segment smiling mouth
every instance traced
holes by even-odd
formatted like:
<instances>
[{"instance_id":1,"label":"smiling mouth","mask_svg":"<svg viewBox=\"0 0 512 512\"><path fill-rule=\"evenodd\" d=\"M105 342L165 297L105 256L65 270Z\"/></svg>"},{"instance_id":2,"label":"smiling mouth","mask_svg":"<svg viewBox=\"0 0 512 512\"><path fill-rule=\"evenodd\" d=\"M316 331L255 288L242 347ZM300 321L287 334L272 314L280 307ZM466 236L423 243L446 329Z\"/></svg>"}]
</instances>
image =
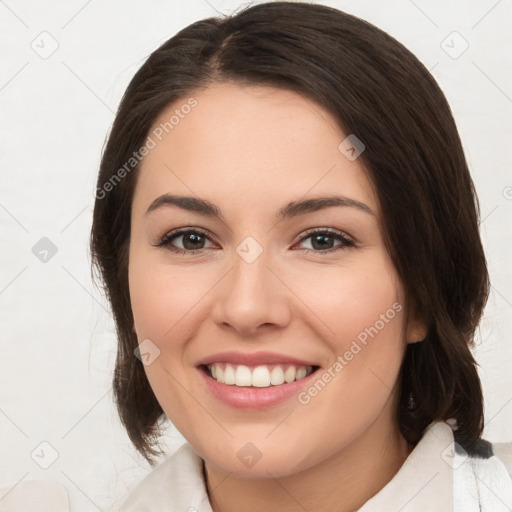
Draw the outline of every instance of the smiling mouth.
<instances>
[{"instance_id":1,"label":"smiling mouth","mask_svg":"<svg viewBox=\"0 0 512 512\"><path fill-rule=\"evenodd\" d=\"M320 368L317 366L302 366L290 364L276 364L252 366L241 365L223 362L217 362L206 365L202 365L202 368L208 376L220 383L230 386L244 387L267 388L297 381L303 379Z\"/></svg>"}]
</instances>

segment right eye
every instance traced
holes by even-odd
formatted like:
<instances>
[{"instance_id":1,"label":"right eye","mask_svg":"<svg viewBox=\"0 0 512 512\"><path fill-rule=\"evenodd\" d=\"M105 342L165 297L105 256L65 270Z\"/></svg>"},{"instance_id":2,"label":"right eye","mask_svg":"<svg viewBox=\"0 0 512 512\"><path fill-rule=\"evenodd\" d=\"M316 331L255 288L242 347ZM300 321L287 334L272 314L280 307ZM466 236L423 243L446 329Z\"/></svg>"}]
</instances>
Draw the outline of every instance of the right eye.
<instances>
[{"instance_id":1,"label":"right eye","mask_svg":"<svg viewBox=\"0 0 512 512\"><path fill-rule=\"evenodd\" d=\"M194 254L204 249L203 244L207 241L211 242L210 237L203 231L196 228L192 229L179 229L168 233L155 245L158 247L162 247L179 254ZM174 241L182 239L181 244L182 248L174 246Z\"/></svg>"}]
</instances>

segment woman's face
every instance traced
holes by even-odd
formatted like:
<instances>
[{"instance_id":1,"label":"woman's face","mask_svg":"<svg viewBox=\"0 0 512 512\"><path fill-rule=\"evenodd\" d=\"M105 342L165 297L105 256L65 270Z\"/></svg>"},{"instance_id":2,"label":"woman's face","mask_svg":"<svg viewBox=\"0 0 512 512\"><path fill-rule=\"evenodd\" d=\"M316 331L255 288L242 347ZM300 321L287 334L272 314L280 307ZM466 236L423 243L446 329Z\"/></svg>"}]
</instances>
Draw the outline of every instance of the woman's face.
<instances>
[{"instance_id":1,"label":"woman's face","mask_svg":"<svg viewBox=\"0 0 512 512\"><path fill-rule=\"evenodd\" d=\"M133 201L129 264L129 286L135 328L149 382L166 414L204 460L221 470L247 476L282 476L305 470L345 450L363 436L380 431L396 431L396 383L406 343L420 339L420 326L405 322L405 297L399 280L380 233L378 200L357 156L360 146L353 149L331 115L314 103L290 91L217 83L169 107L156 122L141 167Z\"/></svg>"}]
</instances>

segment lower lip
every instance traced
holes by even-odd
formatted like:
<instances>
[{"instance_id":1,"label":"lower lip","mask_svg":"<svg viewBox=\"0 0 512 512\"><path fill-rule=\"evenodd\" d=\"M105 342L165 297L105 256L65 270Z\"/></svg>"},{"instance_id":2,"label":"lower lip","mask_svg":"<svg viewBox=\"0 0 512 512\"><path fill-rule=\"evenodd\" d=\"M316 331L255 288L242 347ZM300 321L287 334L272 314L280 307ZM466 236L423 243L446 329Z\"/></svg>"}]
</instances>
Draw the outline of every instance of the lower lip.
<instances>
[{"instance_id":1,"label":"lower lip","mask_svg":"<svg viewBox=\"0 0 512 512\"><path fill-rule=\"evenodd\" d=\"M201 367L198 370L210 391L220 400L229 405L236 408L264 408L279 404L295 396L296 397L303 388L310 383L313 377L317 372L315 371L300 380L275 386L270 386L265 388L249 387L242 387L220 383L207 374Z\"/></svg>"}]
</instances>

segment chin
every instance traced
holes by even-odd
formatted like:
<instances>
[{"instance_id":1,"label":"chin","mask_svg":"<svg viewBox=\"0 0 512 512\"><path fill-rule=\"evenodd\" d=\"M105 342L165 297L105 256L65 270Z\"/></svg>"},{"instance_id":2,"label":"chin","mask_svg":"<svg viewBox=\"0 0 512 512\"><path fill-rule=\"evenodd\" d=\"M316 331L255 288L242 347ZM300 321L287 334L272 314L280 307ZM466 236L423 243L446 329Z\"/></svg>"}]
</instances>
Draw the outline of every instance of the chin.
<instances>
[{"instance_id":1,"label":"chin","mask_svg":"<svg viewBox=\"0 0 512 512\"><path fill-rule=\"evenodd\" d=\"M321 461L322 456L312 447L309 448L302 443L294 439L283 440L277 437L273 440L265 439L261 434L254 437L254 441L232 439L226 443L203 446L198 449L191 443L194 448L207 463L232 476L242 478L255 478L284 477L308 469Z\"/></svg>"}]
</instances>

